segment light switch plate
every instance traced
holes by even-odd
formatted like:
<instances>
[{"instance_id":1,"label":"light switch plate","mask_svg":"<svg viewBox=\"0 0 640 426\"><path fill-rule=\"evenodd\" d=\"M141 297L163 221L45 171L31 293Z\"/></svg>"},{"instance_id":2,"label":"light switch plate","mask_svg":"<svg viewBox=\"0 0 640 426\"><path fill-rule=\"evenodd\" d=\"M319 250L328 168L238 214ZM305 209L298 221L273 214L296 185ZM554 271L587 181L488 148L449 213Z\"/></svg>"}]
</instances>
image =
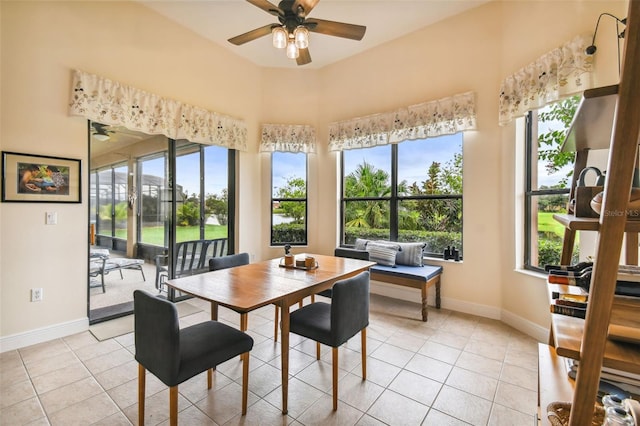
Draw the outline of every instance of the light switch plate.
<instances>
[{"instance_id":1,"label":"light switch plate","mask_svg":"<svg viewBox=\"0 0 640 426\"><path fill-rule=\"evenodd\" d=\"M57 223L57 212L46 212L46 216L45 223L48 225L56 225Z\"/></svg>"}]
</instances>

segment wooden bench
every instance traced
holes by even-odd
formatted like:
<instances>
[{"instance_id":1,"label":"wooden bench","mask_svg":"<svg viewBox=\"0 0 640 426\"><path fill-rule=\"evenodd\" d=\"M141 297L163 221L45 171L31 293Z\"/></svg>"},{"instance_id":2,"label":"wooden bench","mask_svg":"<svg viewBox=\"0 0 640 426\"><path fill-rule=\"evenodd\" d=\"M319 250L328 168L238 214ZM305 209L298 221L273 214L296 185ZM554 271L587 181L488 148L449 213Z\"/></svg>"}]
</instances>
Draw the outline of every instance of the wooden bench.
<instances>
[{"instance_id":1,"label":"wooden bench","mask_svg":"<svg viewBox=\"0 0 640 426\"><path fill-rule=\"evenodd\" d=\"M394 267L384 266L380 264L370 267L370 278L373 280L401 286L419 289L421 290L421 309L422 321L426 322L428 318L427 303L427 291L430 287L435 286L436 297L435 304L436 309L440 309L441 305L441 276L444 269L440 266L434 266L430 265L418 266L397 265ZM368 257L368 252L349 248L340 247L335 249L334 256L356 258L362 259Z\"/></svg>"}]
</instances>

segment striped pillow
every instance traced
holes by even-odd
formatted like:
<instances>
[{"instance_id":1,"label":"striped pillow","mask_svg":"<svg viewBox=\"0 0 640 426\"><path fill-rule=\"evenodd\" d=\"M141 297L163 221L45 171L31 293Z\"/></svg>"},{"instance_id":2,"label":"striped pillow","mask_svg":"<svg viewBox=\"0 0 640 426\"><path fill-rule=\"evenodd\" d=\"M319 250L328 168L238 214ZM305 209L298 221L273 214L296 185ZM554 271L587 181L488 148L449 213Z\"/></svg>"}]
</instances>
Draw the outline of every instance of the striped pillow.
<instances>
[{"instance_id":1,"label":"striped pillow","mask_svg":"<svg viewBox=\"0 0 640 426\"><path fill-rule=\"evenodd\" d=\"M416 242L414 243L397 243L402 249L397 253L396 260L397 264L413 266L423 266L423 250L426 244L421 242Z\"/></svg>"},{"instance_id":2,"label":"striped pillow","mask_svg":"<svg viewBox=\"0 0 640 426\"><path fill-rule=\"evenodd\" d=\"M366 246L366 251L369 252L370 260L375 262L381 265L395 267L396 261L397 248L389 245L378 244L377 242L369 242Z\"/></svg>"},{"instance_id":3,"label":"striped pillow","mask_svg":"<svg viewBox=\"0 0 640 426\"><path fill-rule=\"evenodd\" d=\"M370 240L360 238L356 238L354 249L359 250L366 250L366 246L369 241Z\"/></svg>"}]
</instances>

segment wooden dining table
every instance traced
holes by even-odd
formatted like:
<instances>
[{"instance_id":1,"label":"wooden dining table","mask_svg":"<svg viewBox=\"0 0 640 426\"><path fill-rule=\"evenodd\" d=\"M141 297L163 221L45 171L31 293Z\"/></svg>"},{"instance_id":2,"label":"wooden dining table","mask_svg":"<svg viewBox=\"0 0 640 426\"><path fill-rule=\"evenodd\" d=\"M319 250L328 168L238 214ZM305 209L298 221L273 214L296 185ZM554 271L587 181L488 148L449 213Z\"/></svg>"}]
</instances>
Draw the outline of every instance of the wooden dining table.
<instances>
[{"instance_id":1,"label":"wooden dining table","mask_svg":"<svg viewBox=\"0 0 640 426\"><path fill-rule=\"evenodd\" d=\"M281 317L281 364L282 386L282 413L287 414L289 359L290 306L299 302L306 297L332 287L335 282L358 274L369 269L375 262L340 257L302 253L295 256L297 260L302 260L306 257L313 257L317 263L317 267L313 269L305 269L293 267L285 267L282 258L278 258L166 281L169 288L211 302L211 319L218 320L218 306L223 306L241 313L249 312L270 304L276 304L280 307Z\"/></svg>"}]
</instances>

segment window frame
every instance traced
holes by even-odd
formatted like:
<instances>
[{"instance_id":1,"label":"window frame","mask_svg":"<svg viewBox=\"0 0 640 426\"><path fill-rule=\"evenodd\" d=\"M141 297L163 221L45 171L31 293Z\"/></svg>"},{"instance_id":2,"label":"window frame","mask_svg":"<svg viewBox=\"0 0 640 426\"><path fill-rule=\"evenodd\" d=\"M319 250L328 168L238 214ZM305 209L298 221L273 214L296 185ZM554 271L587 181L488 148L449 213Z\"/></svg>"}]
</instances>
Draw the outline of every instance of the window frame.
<instances>
[{"instance_id":1,"label":"window frame","mask_svg":"<svg viewBox=\"0 0 640 426\"><path fill-rule=\"evenodd\" d=\"M533 249L532 245L533 237L532 233L539 230L533 228L533 201L535 197L551 195L565 195L569 196L571 191L570 187L562 189L533 189L533 176L534 167L537 167L538 155L534 156L534 147L537 154L537 137L534 142L534 136L533 125L538 123L537 115L537 111L528 111L525 117L525 156L524 219L524 232L523 239L524 243L523 258L523 266L525 270L546 273L544 267L532 265ZM536 130L535 135L539 134ZM536 247L538 249L539 243Z\"/></svg>"},{"instance_id":2,"label":"window frame","mask_svg":"<svg viewBox=\"0 0 640 426\"><path fill-rule=\"evenodd\" d=\"M463 212L463 194L436 194L414 195L398 195L398 150L401 143L407 142L412 143L411 139L398 143L391 144L391 171L390 175L391 187L391 195L388 197L344 197L345 169L344 151L340 152L340 239L339 244L342 246L351 246L345 243L345 210L347 202L360 201L389 201L389 241L398 241L399 229L398 210L399 206L402 201L438 200L449 199L459 199L461 204L461 212ZM464 214L461 221L461 235L460 260L463 260L464 220ZM425 252L424 256L435 258L444 258L444 253L439 253ZM462 138L462 145L464 142L464 132L458 132ZM430 138L426 138L422 140L427 140ZM460 150L463 151L463 145Z\"/></svg>"},{"instance_id":3,"label":"window frame","mask_svg":"<svg viewBox=\"0 0 640 426\"><path fill-rule=\"evenodd\" d=\"M308 153L302 152L295 153L282 151L273 151L270 156L271 169L270 178L270 183L271 201L269 205L270 209L270 246L279 247L287 245L298 246L304 246L308 245L308 191L309 181L308 177L309 171L309 158ZM274 155L279 153L288 154L304 155L305 173L304 177L305 181L305 197L295 197L291 198L281 197L274 197L274 188L273 163ZM278 242L274 241L273 206L275 202L283 202L281 201L300 202L304 203L305 208L304 219L304 242Z\"/></svg>"}]
</instances>

